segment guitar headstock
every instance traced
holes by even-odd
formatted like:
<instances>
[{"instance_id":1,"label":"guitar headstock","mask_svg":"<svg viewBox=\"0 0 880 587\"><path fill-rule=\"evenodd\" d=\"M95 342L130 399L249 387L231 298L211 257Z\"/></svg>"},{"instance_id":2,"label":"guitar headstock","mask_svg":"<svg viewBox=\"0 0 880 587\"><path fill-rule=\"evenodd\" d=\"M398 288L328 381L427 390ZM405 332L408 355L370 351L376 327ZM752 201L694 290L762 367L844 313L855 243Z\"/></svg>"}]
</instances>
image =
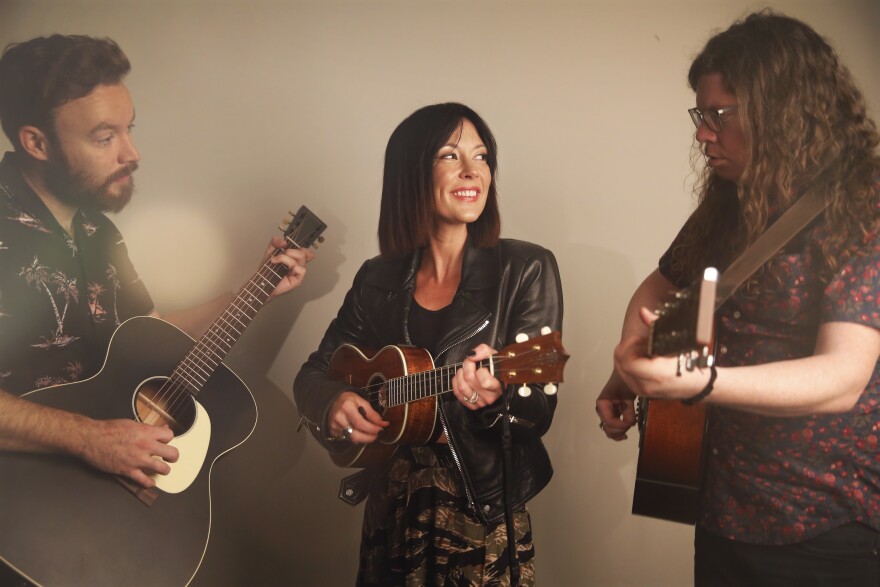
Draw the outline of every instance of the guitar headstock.
<instances>
[{"instance_id":1,"label":"guitar headstock","mask_svg":"<svg viewBox=\"0 0 880 587\"><path fill-rule=\"evenodd\" d=\"M552 396L556 391L555 383L562 382L565 363L569 357L562 344L560 331L551 332L545 328L541 336L521 341L506 347L493 356L493 372L496 378L507 384L521 384L520 395L526 396L531 392L526 384L545 383L545 393Z\"/></svg>"},{"instance_id":2,"label":"guitar headstock","mask_svg":"<svg viewBox=\"0 0 880 587\"><path fill-rule=\"evenodd\" d=\"M651 324L648 339L648 356L658 356L689 355L696 352L707 357L714 338L714 316L716 291L719 275L717 269L711 267L704 270L702 278L690 287L676 292L673 298L656 311L658 318Z\"/></svg>"},{"instance_id":3,"label":"guitar headstock","mask_svg":"<svg viewBox=\"0 0 880 587\"><path fill-rule=\"evenodd\" d=\"M317 247L316 243L321 243L324 239L322 234L326 228L326 224L305 206L301 206L296 213L290 212L292 218L288 223L286 227L283 224L278 228L284 232L283 236L291 248L307 248L313 245Z\"/></svg>"}]
</instances>

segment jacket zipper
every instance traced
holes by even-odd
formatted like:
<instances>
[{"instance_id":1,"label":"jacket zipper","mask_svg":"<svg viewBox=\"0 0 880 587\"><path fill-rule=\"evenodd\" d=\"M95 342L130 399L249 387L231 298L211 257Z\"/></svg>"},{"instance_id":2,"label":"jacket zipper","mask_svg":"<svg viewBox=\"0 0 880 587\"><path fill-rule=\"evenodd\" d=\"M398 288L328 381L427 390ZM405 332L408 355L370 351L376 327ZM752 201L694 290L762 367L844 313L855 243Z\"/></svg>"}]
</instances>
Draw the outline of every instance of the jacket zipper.
<instances>
[{"instance_id":1,"label":"jacket zipper","mask_svg":"<svg viewBox=\"0 0 880 587\"><path fill-rule=\"evenodd\" d=\"M452 437L449 433L441 401L437 405L440 414L443 431L447 439L449 448L465 489L466 497L471 508L478 516L485 518L478 510L466 476L464 474L459 455L457 454ZM438 358L454 346L475 336L484 329L491 322L487 319L475 330L464 337L449 345L436 355Z\"/></svg>"}]
</instances>

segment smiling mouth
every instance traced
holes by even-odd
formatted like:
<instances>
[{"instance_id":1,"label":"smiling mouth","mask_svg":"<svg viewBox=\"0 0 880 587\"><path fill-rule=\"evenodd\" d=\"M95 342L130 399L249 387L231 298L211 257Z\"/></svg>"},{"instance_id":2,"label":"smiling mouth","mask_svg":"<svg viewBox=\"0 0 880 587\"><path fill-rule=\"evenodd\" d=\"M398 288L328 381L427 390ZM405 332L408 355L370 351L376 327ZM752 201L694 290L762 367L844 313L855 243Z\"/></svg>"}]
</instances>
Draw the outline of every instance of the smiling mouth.
<instances>
[{"instance_id":1,"label":"smiling mouth","mask_svg":"<svg viewBox=\"0 0 880 587\"><path fill-rule=\"evenodd\" d=\"M480 190L473 188L463 189L453 191L452 194L454 197L461 198L476 198L480 194Z\"/></svg>"}]
</instances>

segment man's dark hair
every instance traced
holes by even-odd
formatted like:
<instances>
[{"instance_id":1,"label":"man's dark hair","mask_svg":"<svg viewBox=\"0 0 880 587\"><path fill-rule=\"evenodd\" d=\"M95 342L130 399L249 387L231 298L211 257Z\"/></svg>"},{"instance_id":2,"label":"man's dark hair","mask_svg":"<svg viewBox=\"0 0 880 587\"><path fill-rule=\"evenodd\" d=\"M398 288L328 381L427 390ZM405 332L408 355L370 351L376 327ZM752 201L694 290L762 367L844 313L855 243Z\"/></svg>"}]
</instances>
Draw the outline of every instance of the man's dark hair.
<instances>
[{"instance_id":1,"label":"man's dark hair","mask_svg":"<svg viewBox=\"0 0 880 587\"><path fill-rule=\"evenodd\" d=\"M496 176L497 166L497 147L495 139L489 127L475 111L459 103L442 103L424 107L416 111L399 124L390 137L386 149L378 234L380 250L383 256L397 257L427 246L434 227L436 213L433 190L433 168L436 155L452 134L467 120L473 124L487 150L487 161L492 178L484 210L477 220L467 226L473 246L486 247L497 245L500 233L500 215L497 202Z\"/></svg>"},{"instance_id":2,"label":"man's dark hair","mask_svg":"<svg viewBox=\"0 0 880 587\"><path fill-rule=\"evenodd\" d=\"M57 35L38 37L25 42L11 44L6 47L0 61L0 120L4 132L17 150L22 149L17 135L20 128L27 125L35 126L50 135L54 134L54 110L66 103L90 94L98 85L111 85L119 83L130 70L129 60L114 40L78 35Z\"/></svg>"}]
</instances>

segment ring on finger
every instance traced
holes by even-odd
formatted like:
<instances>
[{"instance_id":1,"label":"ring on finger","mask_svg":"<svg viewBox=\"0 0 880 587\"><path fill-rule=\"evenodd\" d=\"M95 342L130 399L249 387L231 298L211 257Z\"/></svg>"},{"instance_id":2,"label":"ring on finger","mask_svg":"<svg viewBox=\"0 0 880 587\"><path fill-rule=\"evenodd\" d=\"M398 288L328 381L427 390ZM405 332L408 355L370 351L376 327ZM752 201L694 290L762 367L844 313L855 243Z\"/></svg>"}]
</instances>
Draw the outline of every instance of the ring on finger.
<instances>
[{"instance_id":1,"label":"ring on finger","mask_svg":"<svg viewBox=\"0 0 880 587\"><path fill-rule=\"evenodd\" d=\"M479 396L478 392L475 391L473 395L466 400L468 403L473 404L477 403Z\"/></svg>"},{"instance_id":2,"label":"ring on finger","mask_svg":"<svg viewBox=\"0 0 880 587\"><path fill-rule=\"evenodd\" d=\"M599 426L601 430L605 431L605 424L604 422L600 422Z\"/></svg>"},{"instance_id":3,"label":"ring on finger","mask_svg":"<svg viewBox=\"0 0 880 587\"><path fill-rule=\"evenodd\" d=\"M348 440L350 439L353 432L353 428L351 427L347 427L342 431L341 435L344 440Z\"/></svg>"}]
</instances>

